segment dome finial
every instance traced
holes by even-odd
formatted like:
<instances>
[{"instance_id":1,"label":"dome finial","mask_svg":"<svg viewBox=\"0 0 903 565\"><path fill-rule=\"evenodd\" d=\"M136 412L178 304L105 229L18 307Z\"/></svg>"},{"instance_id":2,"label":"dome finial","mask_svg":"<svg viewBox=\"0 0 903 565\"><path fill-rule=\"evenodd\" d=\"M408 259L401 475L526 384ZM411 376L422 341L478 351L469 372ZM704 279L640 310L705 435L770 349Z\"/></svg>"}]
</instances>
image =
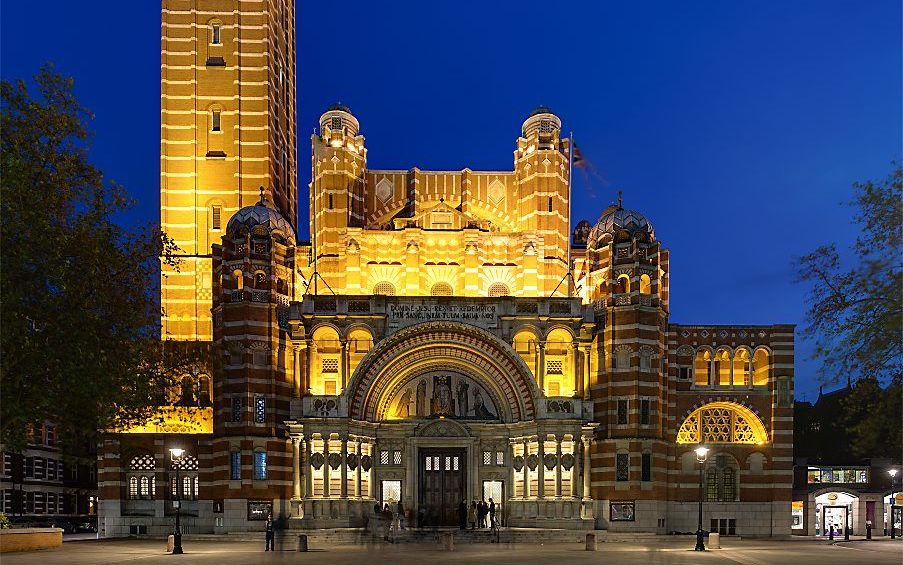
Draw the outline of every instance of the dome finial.
<instances>
[{"instance_id":1,"label":"dome finial","mask_svg":"<svg viewBox=\"0 0 903 565\"><path fill-rule=\"evenodd\" d=\"M266 206L265 190L262 184L259 188L260 194L260 200L258 204L262 206Z\"/></svg>"},{"instance_id":2,"label":"dome finial","mask_svg":"<svg viewBox=\"0 0 903 565\"><path fill-rule=\"evenodd\" d=\"M623 209L622 203L623 199L622 195L622 191L619 190L618 192L618 196L617 205L619 210L622 209Z\"/></svg>"}]
</instances>

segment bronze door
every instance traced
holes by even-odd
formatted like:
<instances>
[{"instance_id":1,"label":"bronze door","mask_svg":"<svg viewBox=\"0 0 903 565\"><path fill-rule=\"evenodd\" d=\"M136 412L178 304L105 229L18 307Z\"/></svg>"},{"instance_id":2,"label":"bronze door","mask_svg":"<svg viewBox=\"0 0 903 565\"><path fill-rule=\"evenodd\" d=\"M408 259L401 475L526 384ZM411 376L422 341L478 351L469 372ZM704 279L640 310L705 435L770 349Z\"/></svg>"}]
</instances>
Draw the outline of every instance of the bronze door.
<instances>
[{"instance_id":1,"label":"bronze door","mask_svg":"<svg viewBox=\"0 0 903 565\"><path fill-rule=\"evenodd\" d=\"M427 448L420 450L419 472L420 476L419 501L419 510L427 525L452 526L458 525L458 507L465 496L465 484L466 470L465 448Z\"/></svg>"}]
</instances>

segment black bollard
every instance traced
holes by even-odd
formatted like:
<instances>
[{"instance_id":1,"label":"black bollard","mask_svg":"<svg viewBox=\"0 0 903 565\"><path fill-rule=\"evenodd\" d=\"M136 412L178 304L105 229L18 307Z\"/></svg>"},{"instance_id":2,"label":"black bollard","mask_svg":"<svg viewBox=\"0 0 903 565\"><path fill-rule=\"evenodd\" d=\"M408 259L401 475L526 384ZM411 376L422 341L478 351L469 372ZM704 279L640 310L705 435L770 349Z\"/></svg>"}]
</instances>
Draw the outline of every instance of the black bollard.
<instances>
[{"instance_id":1,"label":"black bollard","mask_svg":"<svg viewBox=\"0 0 903 565\"><path fill-rule=\"evenodd\" d=\"M829 541L833 541L834 539L834 530L833 525L832 525L829 530Z\"/></svg>"},{"instance_id":2,"label":"black bollard","mask_svg":"<svg viewBox=\"0 0 903 565\"><path fill-rule=\"evenodd\" d=\"M871 523L866 522L866 539L871 541L872 537L872 528Z\"/></svg>"},{"instance_id":3,"label":"black bollard","mask_svg":"<svg viewBox=\"0 0 903 565\"><path fill-rule=\"evenodd\" d=\"M844 539L845 541L849 541L850 537L850 529L849 527L845 527L844 530Z\"/></svg>"}]
</instances>

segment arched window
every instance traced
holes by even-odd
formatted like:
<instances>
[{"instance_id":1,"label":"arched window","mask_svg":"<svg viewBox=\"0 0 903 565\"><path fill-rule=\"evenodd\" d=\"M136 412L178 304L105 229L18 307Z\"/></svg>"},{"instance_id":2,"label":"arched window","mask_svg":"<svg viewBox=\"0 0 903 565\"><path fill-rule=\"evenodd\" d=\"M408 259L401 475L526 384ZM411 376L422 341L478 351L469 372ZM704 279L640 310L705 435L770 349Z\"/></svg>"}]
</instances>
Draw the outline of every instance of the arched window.
<instances>
[{"instance_id":1,"label":"arched window","mask_svg":"<svg viewBox=\"0 0 903 565\"><path fill-rule=\"evenodd\" d=\"M767 385L769 380L769 355L767 350L763 348L760 348L755 351L753 359L753 385L758 386Z\"/></svg>"},{"instance_id":2,"label":"arched window","mask_svg":"<svg viewBox=\"0 0 903 565\"><path fill-rule=\"evenodd\" d=\"M622 274L617 277L616 292L621 294L630 293L630 277L626 274Z\"/></svg>"},{"instance_id":3,"label":"arched window","mask_svg":"<svg viewBox=\"0 0 903 565\"><path fill-rule=\"evenodd\" d=\"M171 494L185 500L197 500L199 479L199 460L193 455L186 454L172 463L172 470L178 469L180 476L179 492L177 492L177 485L175 481L175 474L171 475Z\"/></svg>"},{"instance_id":4,"label":"arched window","mask_svg":"<svg viewBox=\"0 0 903 565\"><path fill-rule=\"evenodd\" d=\"M694 384L697 386L710 386L710 376L711 354L708 350L699 350L696 354L694 365Z\"/></svg>"},{"instance_id":5,"label":"arched window","mask_svg":"<svg viewBox=\"0 0 903 565\"><path fill-rule=\"evenodd\" d=\"M256 271L254 277L254 289L266 289L268 285L267 275L262 271Z\"/></svg>"},{"instance_id":6,"label":"arched window","mask_svg":"<svg viewBox=\"0 0 903 565\"><path fill-rule=\"evenodd\" d=\"M652 367L652 363L653 349L646 347L642 347L639 352L640 362L640 370L645 371L650 371Z\"/></svg>"},{"instance_id":7,"label":"arched window","mask_svg":"<svg viewBox=\"0 0 903 565\"><path fill-rule=\"evenodd\" d=\"M715 355L715 376L717 380L716 383L720 386L729 386L731 383L731 357L730 352L726 349L719 349Z\"/></svg>"},{"instance_id":8,"label":"arched window","mask_svg":"<svg viewBox=\"0 0 903 565\"><path fill-rule=\"evenodd\" d=\"M396 288L392 283L385 281L376 284L373 290L373 295L377 295L396 296Z\"/></svg>"},{"instance_id":9,"label":"arched window","mask_svg":"<svg viewBox=\"0 0 903 565\"><path fill-rule=\"evenodd\" d=\"M242 290L244 282L243 277L243 272L239 269L235 269L232 273L232 277L235 282L235 290Z\"/></svg>"},{"instance_id":10,"label":"arched window","mask_svg":"<svg viewBox=\"0 0 903 565\"><path fill-rule=\"evenodd\" d=\"M139 499L138 476L130 476L128 479L128 498L133 499Z\"/></svg>"},{"instance_id":11,"label":"arched window","mask_svg":"<svg viewBox=\"0 0 903 565\"><path fill-rule=\"evenodd\" d=\"M433 285L431 289L431 296L452 296L453 294L452 286L444 282L440 282Z\"/></svg>"},{"instance_id":12,"label":"arched window","mask_svg":"<svg viewBox=\"0 0 903 565\"><path fill-rule=\"evenodd\" d=\"M727 455L717 455L714 459L710 459L705 472L705 497L708 502L735 502L737 498L738 487L737 480L738 475L734 463L733 458Z\"/></svg>"},{"instance_id":13,"label":"arched window","mask_svg":"<svg viewBox=\"0 0 903 565\"><path fill-rule=\"evenodd\" d=\"M755 413L742 405L730 402L713 402L700 407L688 416L680 426L677 437L677 444L695 444L699 443L712 444L764 444L767 440L767 435L764 426Z\"/></svg>"},{"instance_id":14,"label":"arched window","mask_svg":"<svg viewBox=\"0 0 903 565\"><path fill-rule=\"evenodd\" d=\"M721 471L721 490L720 497L721 501L732 502L736 500L736 478L734 469L731 467L724 467Z\"/></svg>"},{"instance_id":15,"label":"arched window","mask_svg":"<svg viewBox=\"0 0 903 565\"><path fill-rule=\"evenodd\" d=\"M143 499L151 498L150 491L150 481L149 476L143 475L139 477L139 497Z\"/></svg>"},{"instance_id":16,"label":"arched window","mask_svg":"<svg viewBox=\"0 0 903 565\"><path fill-rule=\"evenodd\" d=\"M494 283L489 287L488 292L488 297L497 297L510 296L510 291L507 285L500 283Z\"/></svg>"},{"instance_id":17,"label":"arched window","mask_svg":"<svg viewBox=\"0 0 903 565\"><path fill-rule=\"evenodd\" d=\"M706 500L710 502L717 501L718 499L718 471L713 467L709 467L705 473L705 478Z\"/></svg>"},{"instance_id":18,"label":"arched window","mask_svg":"<svg viewBox=\"0 0 903 565\"><path fill-rule=\"evenodd\" d=\"M733 386L747 386L750 384L749 377L749 368L750 358L749 351L744 348L739 348L734 352L733 365Z\"/></svg>"},{"instance_id":19,"label":"arched window","mask_svg":"<svg viewBox=\"0 0 903 565\"><path fill-rule=\"evenodd\" d=\"M220 45L222 42L222 28L221 23L217 22L212 22L211 27L210 34L210 43L214 45Z\"/></svg>"},{"instance_id":20,"label":"arched window","mask_svg":"<svg viewBox=\"0 0 903 565\"><path fill-rule=\"evenodd\" d=\"M205 375L201 375L198 380L199 383L198 388L198 404L202 407L208 407L212 405L212 397L210 387L210 378Z\"/></svg>"},{"instance_id":21,"label":"arched window","mask_svg":"<svg viewBox=\"0 0 903 565\"><path fill-rule=\"evenodd\" d=\"M615 353L615 368L620 369L630 369L630 360L631 352L628 347L624 346L617 349Z\"/></svg>"},{"instance_id":22,"label":"arched window","mask_svg":"<svg viewBox=\"0 0 903 565\"><path fill-rule=\"evenodd\" d=\"M641 294L652 294L652 288L650 276L646 274L642 274L639 281L640 285L639 290Z\"/></svg>"}]
</instances>

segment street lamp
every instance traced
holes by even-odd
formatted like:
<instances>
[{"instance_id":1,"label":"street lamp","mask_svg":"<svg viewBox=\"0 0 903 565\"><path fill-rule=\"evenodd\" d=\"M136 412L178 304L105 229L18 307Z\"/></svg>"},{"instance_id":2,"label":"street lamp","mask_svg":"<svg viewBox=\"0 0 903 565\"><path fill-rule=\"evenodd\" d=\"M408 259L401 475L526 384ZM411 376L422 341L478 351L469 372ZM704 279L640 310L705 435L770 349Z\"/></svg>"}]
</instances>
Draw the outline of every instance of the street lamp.
<instances>
[{"instance_id":1,"label":"street lamp","mask_svg":"<svg viewBox=\"0 0 903 565\"><path fill-rule=\"evenodd\" d=\"M180 515L181 498L179 495L179 471L181 460L184 454L184 450L180 448L170 448L172 464L172 468L175 472L175 492L173 493L173 504L176 510L175 528L173 533L174 539L172 554L183 554L181 542Z\"/></svg>"},{"instance_id":2,"label":"street lamp","mask_svg":"<svg viewBox=\"0 0 903 565\"><path fill-rule=\"evenodd\" d=\"M895 518L894 513L896 506L894 496L894 491L896 483L896 477L898 473L898 469L892 468L887 471L891 478L891 491L890 498L891 496L890 513L890 533L891 539L896 539L895 524Z\"/></svg>"},{"instance_id":3,"label":"street lamp","mask_svg":"<svg viewBox=\"0 0 903 565\"><path fill-rule=\"evenodd\" d=\"M696 459L700 463L699 480L698 520L698 526L696 534L696 542L695 551L705 551L703 526L702 525L703 514L704 480L704 469L709 449L701 445L695 448Z\"/></svg>"}]
</instances>

